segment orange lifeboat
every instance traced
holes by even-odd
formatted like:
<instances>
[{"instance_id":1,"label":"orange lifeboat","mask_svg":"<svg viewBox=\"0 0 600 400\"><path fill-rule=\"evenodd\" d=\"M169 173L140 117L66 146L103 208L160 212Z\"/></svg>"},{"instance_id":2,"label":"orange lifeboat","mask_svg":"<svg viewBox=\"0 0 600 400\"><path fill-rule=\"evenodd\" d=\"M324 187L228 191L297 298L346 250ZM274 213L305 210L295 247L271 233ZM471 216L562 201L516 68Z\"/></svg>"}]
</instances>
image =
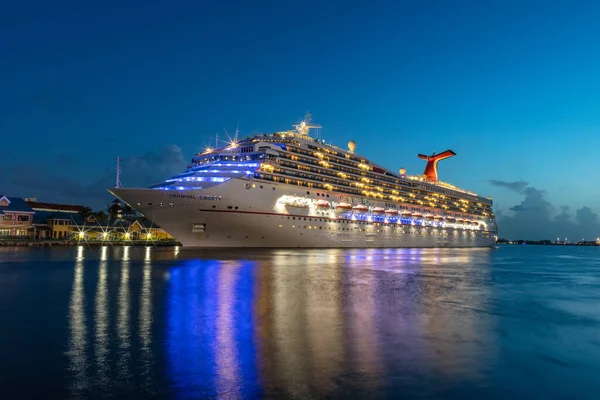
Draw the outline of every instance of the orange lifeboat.
<instances>
[{"instance_id":1,"label":"orange lifeboat","mask_svg":"<svg viewBox=\"0 0 600 400\"><path fill-rule=\"evenodd\" d=\"M443 217L438 215L435 215L434 218L435 220L439 220L438 221L443 219Z\"/></svg>"},{"instance_id":2,"label":"orange lifeboat","mask_svg":"<svg viewBox=\"0 0 600 400\"><path fill-rule=\"evenodd\" d=\"M398 211L394 209L389 209L385 211L385 214L391 216L398 215Z\"/></svg>"},{"instance_id":3,"label":"orange lifeboat","mask_svg":"<svg viewBox=\"0 0 600 400\"><path fill-rule=\"evenodd\" d=\"M410 211L406 210L405 210L401 212L401 215L407 217L412 215L412 213Z\"/></svg>"},{"instance_id":4,"label":"orange lifeboat","mask_svg":"<svg viewBox=\"0 0 600 400\"><path fill-rule=\"evenodd\" d=\"M348 203L342 202L341 202L336 205L336 210L339 211L347 211L352 210L352 205Z\"/></svg>"},{"instance_id":5,"label":"orange lifeboat","mask_svg":"<svg viewBox=\"0 0 600 400\"><path fill-rule=\"evenodd\" d=\"M373 214L374 213L381 214L385 213L385 209L380 207L376 207L372 209Z\"/></svg>"},{"instance_id":6,"label":"orange lifeboat","mask_svg":"<svg viewBox=\"0 0 600 400\"><path fill-rule=\"evenodd\" d=\"M423 216L424 215L420 212L414 212L413 211L412 216L419 218L422 218Z\"/></svg>"},{"instance_id":7,"label":"orange lifeboat","mask_svg":"<svg viewBox=\"0 0 600 400\"><path fill-rule=\"evenodd\" d=\"M357 205L353 207L352 206L352 210L356 212L364 212L368 211L368 207L364 205Z\"/></svg>"},{"instance_id":8,"label":"orange lifeboat","mask_svg":"<svg viewBox=\"0 0 600 400\"><path fill-rule=\"evenodd\" d=\"M435 217L431 214L427 214L426 213L425 218L429 220L433 220L434 218Z\"/></svg>"},{"instance_id":9,"label":"orange lifeboat","mask_svg":"<svg viewBox=\"0 0 600 400\"><path fill-rule=\"evenodd\" d=\"M316 206L320 208L330 208L331 206L331 205L328 201L324 200L319 200L316 202Z\"/></svg>"},{"instance_id":10,"label":"orange lifeboat","mask_svg":"<svg viewBox=\"0 0 600 400\"><path fill-rule=\"evenodd\" d=\"M446 220L449 222L455 222L456 220L456 218L454 217L446 217Z\"/></svg>"}]
</instances>

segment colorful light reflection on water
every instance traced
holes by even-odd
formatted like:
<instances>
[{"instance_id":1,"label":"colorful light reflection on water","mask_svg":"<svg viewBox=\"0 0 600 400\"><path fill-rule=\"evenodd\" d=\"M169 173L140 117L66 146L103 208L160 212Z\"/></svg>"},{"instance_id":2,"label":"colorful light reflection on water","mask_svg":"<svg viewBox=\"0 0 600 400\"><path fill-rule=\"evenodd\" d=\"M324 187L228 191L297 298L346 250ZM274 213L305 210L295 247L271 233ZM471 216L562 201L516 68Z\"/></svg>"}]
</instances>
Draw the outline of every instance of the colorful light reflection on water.
<instances>
[{"instance_id":1,"label":"colorful light reflection on water","mask_svg":"<svg viewBox=\"0 0 600 400\"><path fill-rule=\"evenodd\" d=\"M117 247L61 249L0 249L0 310L5 328L0 331L0 398L84 398L97 396L157 398L382 398L428 396L485 398L515 396L525 393L534 397L583 396L596 392L600 361L600 315L594 311L600 295L600 264L590 249L514 247L488 250L456 249L286 250L193 252L183 249L123 248Z\"/></svg>"}]
</instances>

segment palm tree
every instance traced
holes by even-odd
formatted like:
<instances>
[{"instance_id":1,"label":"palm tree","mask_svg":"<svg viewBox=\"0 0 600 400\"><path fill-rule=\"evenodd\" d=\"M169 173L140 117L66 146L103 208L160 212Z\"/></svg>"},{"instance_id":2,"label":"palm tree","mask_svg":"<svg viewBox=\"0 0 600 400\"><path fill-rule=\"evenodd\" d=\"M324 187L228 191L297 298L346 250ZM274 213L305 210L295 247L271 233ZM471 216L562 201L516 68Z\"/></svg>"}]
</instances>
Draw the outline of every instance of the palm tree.
<instances>
[{"instance_id":1,"label":"palm tree","mask_svg":"<svg viewBox=\"0 0 600 400\"><path fill-rule=\"evenodd\" d=\"M84 207L80 210L79 215L84 219L82 220L86 221L93 215L92 210L90 207Z\"/></svg>"},{"instance_id":2,"label":"palm tree","mask_svg":"<svg viewBox=\"0 0 600 400\"><path fill-rule=\"evenodd\" d=\"M107 209L109 217L114 220L121 218L122 211L121 204L116 202L112 202L108 207Z\"/></svg>"},{"instance_id":3,"label":"palm tree","mask_svg":"<svg viewBox=\"0 0 600 400\"><path fill-rule=\"evenodd\" d=\"M105 212L101 210L100 211L94 212L91 215L92 218L97 222L99 222L105 220L107 216Z\"/></svg>"},{"instance_id":4,"label":"palm tree","mask_svg":"<svg viewBox=\"0 0 600 400\"><path fill-rule=\"evenodd\" d=\"M135 210L130 206L127 204L125 204L122 208L122 212L123 216L134 216L137 214Z\"/></svg>"}]
</instances>

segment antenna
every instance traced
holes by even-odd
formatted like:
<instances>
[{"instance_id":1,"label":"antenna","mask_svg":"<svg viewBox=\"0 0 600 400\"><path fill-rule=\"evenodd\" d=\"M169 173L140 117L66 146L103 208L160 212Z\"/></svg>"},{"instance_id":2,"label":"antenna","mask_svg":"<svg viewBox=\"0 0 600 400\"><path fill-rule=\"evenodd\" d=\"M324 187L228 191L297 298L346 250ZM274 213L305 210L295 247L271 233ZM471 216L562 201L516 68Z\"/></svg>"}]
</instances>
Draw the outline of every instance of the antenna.
<instances>
[{"instance_id":1,"label":"antenna","mask_svg":"<svg viewBox=\"0 0 600 400\"><path fill-rule=\"evenodd\" d=\"M312 115L309 113L307 113L302 121L298 124L293 125L296 129L299 134L302 135L308 135L310 129L318 129L322 127L321 125L315 124L312 123Z\"/></svg>"},{"instance_id":2,"label":"antenna","mask_svg":"<svg viewBox=\"0 0 600 400\"><path fill-rule=\"evenodd\" d=\"M122 186L120 178L121 173L120 162L121 161L122 161L120 157L117 157L116 170L116 175L115 188L121 188Z\"/></svg>"}]
</instances>

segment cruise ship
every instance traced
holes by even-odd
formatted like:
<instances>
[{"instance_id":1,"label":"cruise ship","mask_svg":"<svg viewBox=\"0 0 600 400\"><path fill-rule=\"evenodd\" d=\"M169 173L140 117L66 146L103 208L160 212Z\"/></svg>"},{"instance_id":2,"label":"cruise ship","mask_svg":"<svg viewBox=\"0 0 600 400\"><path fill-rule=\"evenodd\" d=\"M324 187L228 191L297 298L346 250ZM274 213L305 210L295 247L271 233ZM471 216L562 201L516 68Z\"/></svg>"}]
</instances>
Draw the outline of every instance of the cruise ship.
<instances>
[{"instance_id":1,"label":"cruise ship","mask_svg":"<svg viewBox=\"0 0 600 400\"><path fill-rule=\"evenodd\" d=\"M309 115L292 129L270 134L258 134L239 140L235 138L224 146L215 146L195 155L185 171L148 188L113 188L110 192L171 234L186 247L228 247L313 248L488 247L495 244L497 231L491 199L438 180L438 162L456 155L451 149L430 156L419 154L426 162L424 174L416 176L407 175L405 169L393 172L357 154L355 141L350 141L346 150L314 137L311 130L321 128L311 122Z\"/></svg>"}]
</instances>

